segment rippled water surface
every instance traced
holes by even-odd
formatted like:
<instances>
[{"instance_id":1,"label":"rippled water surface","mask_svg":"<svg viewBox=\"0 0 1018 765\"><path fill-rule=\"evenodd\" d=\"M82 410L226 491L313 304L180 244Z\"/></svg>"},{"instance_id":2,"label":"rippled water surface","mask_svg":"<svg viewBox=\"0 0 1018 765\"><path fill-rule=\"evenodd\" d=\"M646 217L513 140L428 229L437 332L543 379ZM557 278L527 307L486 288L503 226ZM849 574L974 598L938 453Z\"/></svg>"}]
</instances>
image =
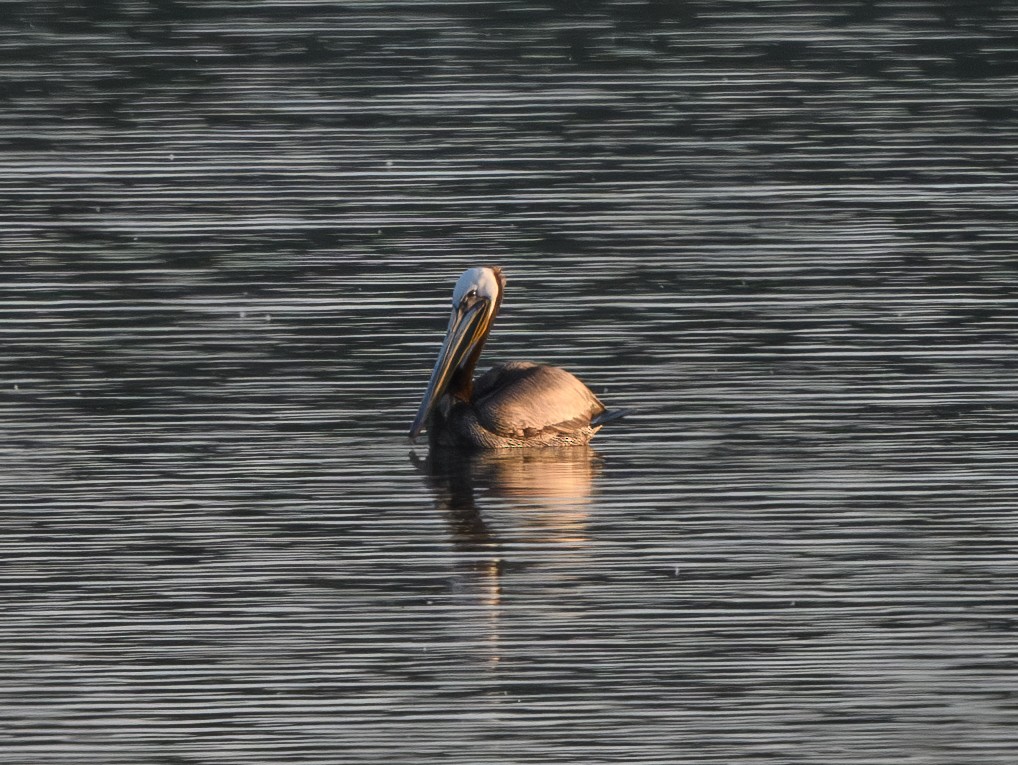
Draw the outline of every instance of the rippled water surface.
<instances>
[{"instance_id":1,"label":"rippled water surface","mask_svg":"<svg viewBox=\"0 0 1018 765\"><path fill-rule=\"evenodd\" d=\"M150 3L11 3L0 48L0 482L0 750L8 763L599 763L1012 763L1018 743L1018 424L1017 13L1012 3L791 2ZM462 268L487 262L505 267L508 293L483 361L527 357L568 366L611 406L635 410L585 448L468 456L433 453L404 439L444 330L451 287Z\"/></svg>"}]
</instances>

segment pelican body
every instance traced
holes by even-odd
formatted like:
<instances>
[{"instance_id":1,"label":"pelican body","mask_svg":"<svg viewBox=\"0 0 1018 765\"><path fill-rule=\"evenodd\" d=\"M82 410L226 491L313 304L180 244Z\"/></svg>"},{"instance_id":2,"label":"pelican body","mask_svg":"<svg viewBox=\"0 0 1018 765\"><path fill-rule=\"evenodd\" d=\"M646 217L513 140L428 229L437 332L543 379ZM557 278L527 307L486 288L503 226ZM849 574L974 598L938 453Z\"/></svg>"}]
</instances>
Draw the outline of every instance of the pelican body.
<instances>
[{"instance_id":1,"label":"pelican body","mask_svg":"<svg viewBox=\"0 0 1018 765\"><path fill-rule=\"evenodd\" d=\"M606 422L622 414L609 412L593 393L575 376L560 368L532 362L509 362L498 364L474 381L474 370L502 301L505 279L499 267L477 267L466 270L455 285L448 329L424 396L409 434L412 441L427 427L431 442L440 446L483 449L585 445Z\"/></svg>"}]
</instances>

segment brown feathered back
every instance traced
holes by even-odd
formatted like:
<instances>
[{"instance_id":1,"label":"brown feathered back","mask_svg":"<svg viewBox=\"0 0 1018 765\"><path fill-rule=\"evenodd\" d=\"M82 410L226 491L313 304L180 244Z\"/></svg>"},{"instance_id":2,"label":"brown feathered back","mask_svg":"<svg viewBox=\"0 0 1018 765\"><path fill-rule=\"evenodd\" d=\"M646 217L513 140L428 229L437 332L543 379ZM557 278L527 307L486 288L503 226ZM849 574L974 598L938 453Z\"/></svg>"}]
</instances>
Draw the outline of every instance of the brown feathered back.
<instances>
[{"instance_id":1,"label":"brown feathered back","mask_svg":"<svg viewBox=\"0 0 1018 765\"><path fill-rule=\"evenodd\" d=\"M589 425L591 419L606 409L590 390L572 374L560 368L528 362L508 362L495 366L479 378L474 385L473 405L479 422L483 427L499 435L511 438L529 438L547 430L573 431Z\"/></svg>"}]
</instances>

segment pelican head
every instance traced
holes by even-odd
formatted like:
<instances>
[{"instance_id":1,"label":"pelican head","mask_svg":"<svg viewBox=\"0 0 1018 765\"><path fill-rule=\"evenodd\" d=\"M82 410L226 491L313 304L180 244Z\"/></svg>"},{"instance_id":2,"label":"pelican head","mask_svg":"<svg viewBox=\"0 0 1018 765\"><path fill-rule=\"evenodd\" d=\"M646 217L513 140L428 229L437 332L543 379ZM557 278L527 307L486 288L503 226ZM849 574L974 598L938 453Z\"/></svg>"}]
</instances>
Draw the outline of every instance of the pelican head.
<instances>
[{"instance_id":1,"label":"pelican head","mask_svg":"<svg viewBox=\"0 0 1018 765\"><path fill-rule=\"evenodd\" d=\"M447 392L468 399L471 391L473 370L499 307L505 282L501 269L496 267L475 267L465 271L457 282L453 292L451 313L447 332L422 401L409 434L411 441L417 437L437 404Z\"/></svg>"}]
</instances>

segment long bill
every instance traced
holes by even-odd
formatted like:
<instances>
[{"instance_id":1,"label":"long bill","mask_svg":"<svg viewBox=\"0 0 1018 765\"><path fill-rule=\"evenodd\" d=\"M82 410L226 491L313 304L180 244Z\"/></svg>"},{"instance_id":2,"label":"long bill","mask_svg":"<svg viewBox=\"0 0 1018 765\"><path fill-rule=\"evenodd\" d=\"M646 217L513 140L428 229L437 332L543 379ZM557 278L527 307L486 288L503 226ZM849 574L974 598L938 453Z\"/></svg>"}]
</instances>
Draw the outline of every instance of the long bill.
<instances>
[{"instance_id":1,"label":"long bill","mask_svg":"<svg viewBox=\"0 0 1018 765\"><path fill-rule=\"evenodd\" d=\"M448 329L422 401L408 436L412 441L419 436L434 408L447 390L456 370L469 356L477 341L483 338L485 329L488 301L482 299L465 308L461 305L454 308Z\"/></svg>"}]
</instances>

